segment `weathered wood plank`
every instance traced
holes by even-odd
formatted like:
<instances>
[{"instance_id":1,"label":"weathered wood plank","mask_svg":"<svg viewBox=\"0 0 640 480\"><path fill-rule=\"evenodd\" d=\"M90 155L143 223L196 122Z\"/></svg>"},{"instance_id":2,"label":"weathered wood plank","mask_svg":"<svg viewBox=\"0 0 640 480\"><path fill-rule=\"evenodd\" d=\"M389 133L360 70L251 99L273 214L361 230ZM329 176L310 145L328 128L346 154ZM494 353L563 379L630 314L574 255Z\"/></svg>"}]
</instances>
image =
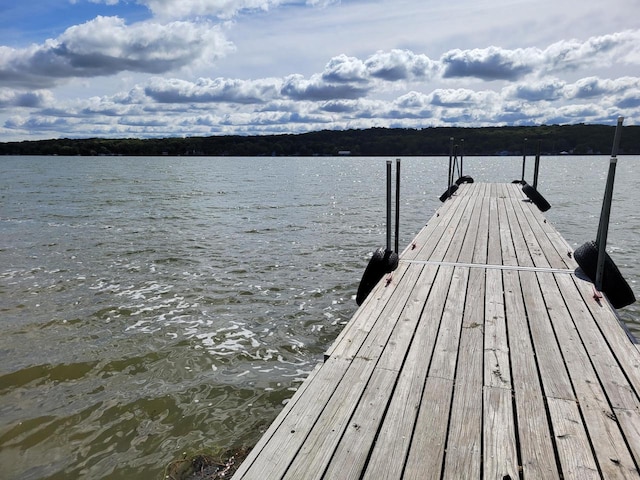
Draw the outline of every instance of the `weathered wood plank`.
<instances>
[{"instance_id":1,"label":"weathered wood plank","mask_svg":"<svg viewBox=\"0 0 640 480\"><path fill-rule=\"evenodd\" d=\"M571 400L575 398L572 386L561 354L559 345L550 322L549 316L543 299L541 290L534 272L519 272L520 279L525 303L526 312L529 319L529 326L544 391L546 396Z\"/></svg>"},{"instance_id":2,"label":"weathered wood plank","mask_svg":"<svg viewBox=\"0 0 640 480\"><path fill-rule=\"evenodd\" d=\"M289 467L277 475L287 479L319 479L328 465L337 444L348 425L352 415L361 398L372 374L376 362L359 358L355 358L331 397L326 401L321 413L310 420L314 423L312 428L299 424L291 428L291 434L295 434L297 427L309 432L298 449L290 443L286 444L287 449L296 448L296 453Z\"/></svg>"},{"instance_id":3,"label":"weathered wood plank","mask_svg":"<svg viewBox=\"0 0 640 480\"><path fill-rule=\"evenodd\" d=\"M625 373L629 383L633 388L637 395L640 394L640 352L635 348L631 348L632 345L626 333L619 323L619 320L610 305L603 299L598 300L594 298L594 287L592 283L574 276L573 280L580 293L583 300L595 320L599 330L610 347L616 354L616 359Z\"/></svg>"},{"instance_id":4,"label":"weathered wood plank","mask_svg":"<svg viewBox=\"0 0 640 480\"><path fill-rule=\"evenodd\" d=\"M237 473L234 477L252 479L280 479L296 456L316 421L342 380L352 362L333 357L326 361L321 367L295 403L288 411L280 414L276 420L278 425L270 439L262 447L258 454L259 458L250 457L253 461L249 467ZM308 398L313 398L314 402L308 402Z\"/></svg>"},{"instance_id":5,"label":"weathered wood plank","mask_svg":"<svg viewBox=\"0 0 640 480\"><path fill-rule=\"evenodd\" d=\"M416 237L412 243L415 247L407 252L402 258L406 260L421 259L425 260L430 258L438 245L445 249L442 245L448 245L460 224L460 220L464 212L470 203L470 197L462 197L451 204L453 204L444 214L436 213L435 218L430 219L429 224L435 223L433 231L429 235L429 231L424 231L424 233ZM438 255L443 257L444 253Z\"/></svg>"},{"instance_id":6,"label":"weathered wood plank","mask_svg":"<svg viewBox=\"0 0 640 480\"><path fill-rule=\"evenodd\" d=\"M513 207L520 209L521 213L519 216L521 218L520 225L526 238L529 239L529 248L542 253L539 257L531 255L537 261L536 266L549 266L555 268L562 269L567 268L566 255L563 258L556 249L544 230L541 226L538 220L539 210L533 205L520 202Z\"/></svg>"},{"instance_id":7,"label":"weathered wood plank","mask_svg":"<svg viewBox=\"0 0 640 480\"><path fill-rule=\"evenodd\" d=\"M501 252L502 262L503 265L508 265L513 266L518 265L518 261L517 257L512 233L511 233L505 198L499 199L497 204L498 214L499 232Z\"/></svg>"},{"instance_id":8,"label":"weathered wood plank","mask_svg":"<svg viewBox=\"0 0 640 480\"><path fill-rule=\"evenodd\" d=\"M447 235L447 243L443 242L428 255L425 255L426 251L423 249L416 258L422 260L455 260L458 256L465 237L465 233L468 229L469 221L472 215L475 203L470 201L465 203L464 209L460 211L460 216L454 230L450 231L449 235L454 235L450 239Z\"/></svg>"},{"instance_id":9,"label":"weathered wood plank","mask_svg":"<svg viewBox=\"0 0 640 480\"><path fill-rule=\"evenodd\" d=\"M621 428L624 433L630 447L630 451L634 458L637 465L640 465L640 413L636 410L619 409L615 408L616 418L620 424Z\"/></svg>"},{"instance_id":10,"label":"weathered wood plank","mask_svg":"<svg viewBox=\"0 0 640 480\"><path fill-rule=\"evenodd\" d=\"M488 247L487 263L491 265L498 265L502 264L501 237L498 210L498 203L497 194L489 200L489 224Z\"/></svg>"},{"instance_id":11,"label":"weathered wood plank","mask_svg":"<svg viewBox=\"0 0 640 480\"><path fill-rule=\"evenodd\" d=\"M381 310L373 311L370 316L364 317L369 321L366 323L362 323L350 331L348 336L344 337L337 346L331 350L331 357L343 357L347 359L353 358L361 348L364 342L368 339L370 334L376 337L388 337L410 294L414 286L422 271L422 266L411 264L401 264L398 268L402 267L407 269L407 273L401 278L397 285L390 285L387 287L392 295ZM375 328L377 324L382 328ZM379 342L383 340L375 340Z\"/></svg>"},{"instance_id":12,"label":"weathered wood plank","mask_svg":"<svg viewBox=\"0 0 640 480\"><path fill-rule=\"evenodd\" d=\"M362 471L365 465L381 421L385 413L397 376L397 372L378 367L374 372L363 396L360 401L354 414L336 450L326 471L322 477L328 480L339 478L344 480L351 479L360 479Z\"/></svg>"},{"instance_id":13,"label":"weathered wood plank","mask_svg":"<svg viewBox=\"0 0 640 480\"><path fill-rule=\"evenodd\" d=\"M473 256L476 246L476 241L479 229L482 206L482 202L476 201L473 204L473 210L468 209L469 216L466 220L467 224L467 229L462 229L456 234L456 238L451 240L457 244L462 244L462 248L456 248L453 255L444 258L448 261L456 261L469 263L473 260Z\"/></svg>"},{"instance_id":14,"label":"weathered wood plank","mask_svg":"<svg viewBox=\"0 0 640 480\"><path fill-rule=\"evenodd\" d=\"M489 221L490 207L488 198L481 198L479 202L481 205L480 215L478 224L478 228L472 262L483 264L483 263L487 263L488 251L489 227Z\"/></svg>"},{"instance_id":15,"label":"weathered wood plank","mask_svg":"<svg viewBox=\"0 0 640 480\"><path fill-rule=\"evenodd\" d=\"M617 361L615 351L612 351L599 329L598 325L581 296L571 276L567 275L555 275L554 277L569 311L574 319L575 326L585 347L589 358L607 394L608 399L613 408L626 409L635 409L640 407L639 399L626 377L624 371ZM621 354L626 356L625 352L620 351Z\"/></svg>"},{"instance_id":16,"label":"weathered wood plank","mask_svg":"<svg viewBox=\"0 0 640 480\"><path fill-rule=\"evenodd\" d=\"M484 386L511 389L511 369L509 359L509 349L507 337L507 329L505 313L502 275L501 271L489 269L486 274L485 318L484 325Z\"/></svg>"},{"instance_id":17,"label":"weathered wood plank","mask_svg":"<svg viewBox=\"0 0 640 480\"><path fill-rule=\"evenodd\" d=\"M429 371L429 376L453 380L455 377L455 372L457 361L459 344L465 303L464 298L466 294L467 286L469 275L469 269L456 267L454 273L449 291L447 301L442 316L441 324Z\"/></svg>"},{"instance_id":18,"label":"weathered wood plank","mask_svg":"<svg viewBox=\"0 0 640 480\"><path fill-rule=\"evenodd\" d=\"M547 398L548 405L553 425L553 430L564 479L601 479L592 451L577 405L574 401L556 398Z\"/></svg>"},{"instance_id":19,"label":"weathered wood plank","mask_svg":"<svg viewBox=\"0 0 640 480\"><path fill-rule=\"evenodd\" d=\"M483 466L484 470L483 478L490 479L517 479L519 475L519 469L516 444L516 431L513 413L512 394L511 389L488 387L484 387L483 442Z\"/></svg>"},{"instance_id":20,"label":"weathered wood plank","mask_svg":"<svg viewBox=\"0 0 640 480\"><path fill-rule=\"evenodd\" d=\"M342 352L373 328L379 317L381 311L383 311L394 293L395 288L387 288L392 285L386 285L384 278L372 291L362 306L357 311L330 347L324 352L325 360L331 356L340 354ZM394 279L395 285L404 285L403 278L409 267L409 264L404 263L399 265L394 274Z\"/></svg>"},{"instance_id":21,"label":"weathered wood plank","mask_svg":"<svg viewBox=\"0 0 640 480\"><path fill-rule=\"evenodd\" d=\"M513 244L514 249L513 252L517 260L517 265L526 267L535 265L532 259L525 239L520 228L519 222L517 218L515 210L510 198L505 198L504 205L507 221L508 228Z\"/></svg>"},{"instance_id":22,"label":"weathered wood plank","mask_svg":"<svg viewBox=\"0 0 640 480\"><path fill-rule=\"evenodd\" d=\"M566 268L573 269L578 266L570 253L572 250L568 243L533 204L522 203L521 207L525 216L529 223L544 251L550 265L556 268Z\"/></svg>"},{"instance_id":23,"label":"weathered wood plank","mask_svg":"<svg viewBox=\"0 0 640 480\"><path fill-rule=\"evenodd\" d=\"M433 377L428 377L420 406L418 418L412 440L411 447L402 479L408 480L417 480L440 479L445 451L446 437L451 400L453 389L453 381L449 379Z\"/></svg>"},{"instance_id":24,"label":"weathered wood plank","mask_svg":"<svg viewBox=\"0 0 640 480\"><path fill-rule=\"evenodd\" d=\"M485 276L484 269L472 269L469 273L469 287L467 292L456 374L456 380L452 404L451 416L446 451L443 478L475 478L480 475L482 435L482 411L483 331L484 315L483 308L476 308L484 303Z\"/></svg>"},{"instance_id":25,"label":"weathered wood plank","mask_svg":"<svg viewBox=\"0 0 640 480\"><path fill-rule=\"evenodd\" d=\"M516 271L503 271L506 317L509 325L508 332L512 378L516 408L521 459L524 477L536 479L557 479L558 472L543 393L528 325L523 296L518 275Z\"/></svg>"}]
</instances>

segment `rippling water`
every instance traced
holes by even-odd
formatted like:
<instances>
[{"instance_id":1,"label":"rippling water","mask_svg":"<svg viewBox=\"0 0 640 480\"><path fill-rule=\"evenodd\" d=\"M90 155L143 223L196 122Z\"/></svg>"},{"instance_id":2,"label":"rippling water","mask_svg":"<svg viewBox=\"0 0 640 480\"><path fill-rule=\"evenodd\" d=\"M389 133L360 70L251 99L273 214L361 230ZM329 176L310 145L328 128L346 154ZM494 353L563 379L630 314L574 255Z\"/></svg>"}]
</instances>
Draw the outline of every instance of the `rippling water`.
<instances>
[{"instance_id":1,"label":"rippling water","mask_svg":"<svg viewBox=\"0 0 640 480\"><path fill-rule=\"evenodd\" d=\"M371 251L384 244L384 158L270 158L0 157L0 477L9 479L118 478L161 478L165 466L185 453L226 451L230 447L252 446L355 311L354 295ZM595 237L609 158L604 157L544 157L538 187L553 207L546 215L575 247ZM620 157L609 241L611 255L640 298L639 157ZM443 158L408 158L402 160L401 248L408 243L441 203L436 199L444 190L448 161ZM521 159L513 157L465 158L465 172L479 181L509 182L520 175ZM640 309L635 305L619 312L631 330L640 336Z\"/></svg>"}]
</instances>

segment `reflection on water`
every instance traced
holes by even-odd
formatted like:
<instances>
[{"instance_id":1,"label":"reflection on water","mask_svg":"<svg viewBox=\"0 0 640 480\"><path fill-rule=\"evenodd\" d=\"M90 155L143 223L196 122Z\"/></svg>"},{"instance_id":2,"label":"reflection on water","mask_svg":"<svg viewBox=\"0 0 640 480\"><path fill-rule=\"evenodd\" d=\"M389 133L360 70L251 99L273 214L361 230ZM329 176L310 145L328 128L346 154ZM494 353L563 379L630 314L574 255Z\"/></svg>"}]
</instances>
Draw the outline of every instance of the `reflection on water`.
<instances>
[{"instance_id":1,"label":"reflection on water","mask_svg":"<svg viewBox=\"0 0 640 480\"><path fill-rule=\"evenodd\" d=\"M214 453L254 443L355 311L354 295L370 253L384 242L384 158L97 158L5 157L0 159L0 307L1 318L0 353L0 464L6 478L158 478L167 464L186 453L208 450ZM607 157L543 158L539 188L553 206L547 216L574 247L594 238L608 163ZM639 296L640 253L637 240L640 229L636 186L639 157L620 157L609 241L612 256ZM406 246L439 205L447 166L446 158L403 158L400 244ZM466 171L477 180L508 182L520 176L520 159L510 158L465 158ZM640 334L640 311L635 304L620 312L632 331Z\"/></svg>"}]
</instances>

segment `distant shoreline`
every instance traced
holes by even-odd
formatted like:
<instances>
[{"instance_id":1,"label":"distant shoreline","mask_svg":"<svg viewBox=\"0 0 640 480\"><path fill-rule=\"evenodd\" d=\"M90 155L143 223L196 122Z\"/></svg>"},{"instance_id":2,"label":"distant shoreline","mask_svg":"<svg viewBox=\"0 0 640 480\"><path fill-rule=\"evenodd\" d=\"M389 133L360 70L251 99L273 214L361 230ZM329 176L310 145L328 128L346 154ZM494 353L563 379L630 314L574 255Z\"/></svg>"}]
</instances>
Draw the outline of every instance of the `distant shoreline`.
<instances>
[{"instance_id":1,"label":"distant shoreline","mask_svg":"<svg viewBox=\"0 0 640 480\"><path fill-rule=\"evenodd\" d=\"M419 129L374 128L363 130L327 130L297 134L254 136L241 136L235 135L202 137L138 139L134 138L118 138L56 139L0 143L0 155L119 156L301 156L310 157L343 156L449 156L453 139L457 155L472 156L497 156L534 155L539 145L542 155L610 155L615 126L578 124L542 126L461 128L457 127L434 127ZM624 126L619 155L640 155L640 126Z\"/></svg>"}]
</instances>

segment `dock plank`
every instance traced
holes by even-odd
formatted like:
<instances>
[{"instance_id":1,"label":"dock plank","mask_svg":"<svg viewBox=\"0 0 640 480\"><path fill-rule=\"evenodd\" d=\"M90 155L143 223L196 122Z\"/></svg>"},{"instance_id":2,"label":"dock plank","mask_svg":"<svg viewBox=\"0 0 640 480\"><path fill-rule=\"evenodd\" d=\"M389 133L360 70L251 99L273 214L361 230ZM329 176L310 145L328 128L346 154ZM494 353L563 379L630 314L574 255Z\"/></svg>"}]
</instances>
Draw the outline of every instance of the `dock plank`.
<instances>
[{"instance_id":1,"label":"dock plank","mask_svg":"<svg viewBox=\"0 0 640 480\"><path fill-rule=\"evenodd\" d=\"M550 419L547 414L547 410L537 366L536 357L530 335L523 296L517 271L505 271L503 274L506 316L509 322L508 332L513 383L518 429L521 463L525 478L544 479L552 479L558 477L558 467L555 456L553 439L549 427Z\"/></svg>"},{"instance_id":2,"label":"dock plank","mask_svg":"<svg viewBox=\"0 0 640 480\"><path fill-rule=\"evenodd\" d=\"M517 454L515 421L513 416L512 393L509 389L484 386L483 448L484 468L483 478L492 479L501 479L508 478L515 479L519 477L519 468Z\"/></svg>"},{"instance_id":3,"label":"dock plank","mask_svg":"<svg viewBox=\"0 0 640 480\"><path fill-rule=\"evenodd\" d=\"M476 307L484 302L484 269L472 269L469 274L469 285L466 298L458 356L458 361L446 450L443 478L474 478L479 477L481 469L483 376L483 334L484 314L483 309Z\"/></svg>"}]
</instances>

